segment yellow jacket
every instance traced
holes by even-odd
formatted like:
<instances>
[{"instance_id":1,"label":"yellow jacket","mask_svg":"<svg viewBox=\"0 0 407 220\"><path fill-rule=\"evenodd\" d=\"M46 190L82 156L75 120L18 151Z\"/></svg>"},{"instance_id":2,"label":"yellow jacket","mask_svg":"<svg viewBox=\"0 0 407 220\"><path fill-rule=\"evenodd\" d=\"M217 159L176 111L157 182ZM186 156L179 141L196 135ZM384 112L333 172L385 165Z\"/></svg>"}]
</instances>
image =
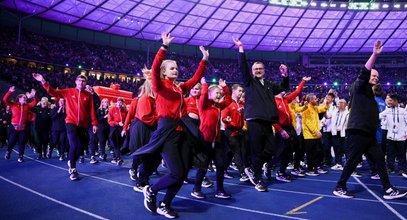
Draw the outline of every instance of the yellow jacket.
<instances>
[{"instance_id":1,"label":"yellow jacket","mask_svg":"<svg viewBox=\"0 0 407 220\"><path fill-rule=\"evenodd\" d=\"M306 110L307 108L307 106L301 106L297 103L295 104L288 104L291 117L292 124L295 130L297 129L296 114L296 113L300 113Z\"/></svg>"},{"instance_id":2,"label":"yellow jacket","mask_svg":"<svg viewBox=\"0 0 407 220\"><path fill-rule=\"evenodd\" d=\"M319 113L326 112L329 107L329 103L322 106L316 106L309 104L308 103L308 107L302 114L302 128L304 139L317 139L319 138L315 135L321 130L320 123L318 115Z\"/></svg>"}]
</instances>

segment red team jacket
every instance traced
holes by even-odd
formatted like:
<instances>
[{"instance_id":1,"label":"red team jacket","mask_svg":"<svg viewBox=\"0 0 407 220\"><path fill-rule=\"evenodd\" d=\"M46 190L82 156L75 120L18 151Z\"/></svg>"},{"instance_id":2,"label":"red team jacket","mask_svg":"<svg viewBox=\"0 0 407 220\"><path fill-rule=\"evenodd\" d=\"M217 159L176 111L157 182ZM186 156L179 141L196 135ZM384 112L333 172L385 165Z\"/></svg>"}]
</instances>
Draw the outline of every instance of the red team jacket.
<instances>
[{"instance_id":1,"label":"red team jacket","mask_svg":"<svg viewBox=\"0 0 407 220\"><path fill-rule=\"evenodd\" d=\"M205 141L210 142L220 142L220 130L221 110L227 107L232 101L231 95L227 86L223 87L223 92L224 90L225 97L223 101L219 103L215 103L211 100L208 99L208 84L202 84L202 89L198 107L200 115L201 121L199 129L202 133Z\"/></svg>"},{"instance_id":2,"label":"red team jacket","mask_svg":"<svg viewBox=\"0 0 407 220\"><path fill-rule=\"evenodd\" d=\"M187 109L187 113L193 113L197 115L199 115L198 106L198 97L196 96L190 96L187 98L185 98L185 102Z\"/></svg>"},{"instance_id":3,"label":"red team jacket","mask_svg":"<svg viewBox=\"0 0 407 220\"><path fill-rule=\"evenodd\" d=\"M239 102L239 103L234 100L233 100L231 104L224 109L222 111L222 121L224 122L225 128L231 130L232 132L229 136L234 136L238 135L238 132L243 128L244 124L244 119L243 115L244 107L244 102ZM231 120L230 123L226 121L227 116L230 116Z\"/></svg>"},{"instance_id":4,"label":"red team jacket","mask_svg":"<svg viewBox=\"0 0 407 220\"><path fill-rule=\"evenodd\" d=\"M129 129L129 124L134 120L132 119L137 118L144 123L148 125L153 126L157 124L158 122L158 117L156 113L155 103L155 99L146 95L143 95L139 97L134 99L133 99L123 127L123 131L125 131Z\"/></svg>"},{"instance_id":5,"label":"red team jacket","mask_svg":"<svg viewBox=\"0 0 407 220\"><path fill-rule=\"evenodd\" d=\"M124 123L125 119L126 119L127 111L125 107L119 108L115 106L111 108L108 114L108 122L110 126L118 126L120 122Z\"/></svg>"},{"instance_id":6,"label":"red team jacket","mask_svg":"<svg viewBox=\"0 0 407 220\"><path fill-rule=\"evenodd\" d=\"M66 120L65 118L66 123L74 124L80 127L84 128L88 128L89 116L91 119L92 125L96 127L98 123L95 110L92 94L85 90L79 91L78 89L74 88L60 89L62 90L52 88L47 82L42 85L48 93L48 94L57 98L64 98L66 103Z\"/></svg>"},{"instance_id":7,"label":"red team jacket","mask_svg":"<svg viewBox=\"0 0 407 220\"><path fill-rule=\"evenodd\" d=\"M34 97L33 101L27 104L21 105L19 102L9 101L9 98L12 93L13 92L8 91L3 98L3 102L10 107L12 114L11 124L14 126L15 130L24 130L25 126L29 119L29 109L33 107L37 104L37 99L38 98Z\"/></svg>"}]
</instances>

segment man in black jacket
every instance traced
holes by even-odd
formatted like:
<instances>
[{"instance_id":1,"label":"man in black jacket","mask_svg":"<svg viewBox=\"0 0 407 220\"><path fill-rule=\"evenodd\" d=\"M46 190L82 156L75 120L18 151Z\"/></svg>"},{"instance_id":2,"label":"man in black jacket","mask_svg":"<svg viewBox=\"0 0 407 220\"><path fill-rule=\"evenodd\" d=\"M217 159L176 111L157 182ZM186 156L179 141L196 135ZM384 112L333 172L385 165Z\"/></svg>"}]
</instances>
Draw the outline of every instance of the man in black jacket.
<instances>
[{"instance_id":1,"label":"man in black jacket","mask_svg":"<svg viewBox=\"0 0 407 220\"><path fill-rule=\"evenodd\" d=\"M386 168L384 155L376 139L376 132L379 122L379 112L377 103L376 103L372 87L378 83L379 75L378 71L372 68L377 57L381 52L383 47L380 41L376 41L374 46L373 53L365 65L362 71L352 86L350 100L351 106L346 133L346 144L349 151L349 156L333 194L339 197L346 198L353 198L354 196L347 191L346 183L359 162L362 155L365 154L371 158L376 166L376 168L385 191L383 199L393 199L405 196L407 192L396 189L390 183Z\"/></svg>"},{"instance_id":2,"label":"man in black jacket","mask_svg":"<svg viewBox=\"0 0 407 220\"><path fill-rule=\"evenodd\" d=\"M245 168L245 172L248 177L257 190L263 192L267 191L267 187L262 178L262 166L266 161L270 161L275 149L274 136L272 129L272 123L278 123L278 113L274 96L284 90L288 90L289 86L288 71L285 65L280 66L280 72L283 77L281 84L279 85L271 81L265 79L265 67L263 63L259 62L255 62L252 67L252 76L250 73L246 59L242 42L238 39L233 38L234 43L239 49L239 54L240 60L239 64L242 75L242 79L244 84L245 96L245 110L244 115L247 122L250 149L251 153L252 168Z\"/></svg>"}]
</instances>

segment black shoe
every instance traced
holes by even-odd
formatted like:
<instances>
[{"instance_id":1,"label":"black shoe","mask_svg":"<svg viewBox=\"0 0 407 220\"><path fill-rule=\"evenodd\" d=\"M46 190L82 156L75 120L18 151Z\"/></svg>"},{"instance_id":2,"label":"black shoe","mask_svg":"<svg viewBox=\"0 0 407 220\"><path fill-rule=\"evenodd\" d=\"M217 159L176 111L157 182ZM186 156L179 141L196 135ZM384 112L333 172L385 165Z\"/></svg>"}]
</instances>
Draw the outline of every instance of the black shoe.
<instances>
[{"instance_id":1,"label":"black shoe","mask_svg":"<svg viewBox=\"0 0 407 220\"><path fill-rule=\"evenodd\" d=\"M117 159L116 165L119 166L121 166L122 165L124 161L121 159Z\"/></svg>"},{"instance_id":2,"label":"black shoe","mask_svg":"<svg viewBox=\"0 0 407 220\"><path fill-rule=\"evenodd\" d=\"M247 176L252 184L255 186L256 186L258 181L256 177L255 178L254 173L251 168L245 168L245 170L244 171Z\"/></svg>"},{"instance_id":3,"label":"black shoe","mask_svg":"<svg viewBox=\"0 0 407 220\"><path fill-rule=\"evenodd\" d=\"M133 169L129 169L129 175L131 180L136 181L137 181L137 172Z\"/></svg>"},{"instance_id":4,"label":"black shoe","mask_svg":"<svg viewBox=\"0 0 407 220\"><path fill-rule=\"evenodd\" d=\"M191 192L191 196L192 196L198 199L204 199L206 198L205 194L202 193L202 191L198 191L194 190Z\"/></svg>"},{"instance_id":5,"label":"black shoe","mask_svg":"<svg viewBox=\"0 0 407 220\"><path fill-rule=\"evenodd\" d=\"M333 192L333 194L339 197L344 198L354 198L354 195L348 192L346 188L337 187Z\"/></svg>"},{"instance_id":6,"label":"black shoe","mask_svg":"<svg viewBox=\"0 0 407 220\"><path fill-rule=\"evenodd\" d=\"M165 204L162 202L160 202L160 204L158 208L157 209L157 213L166 217L166 218L170 218L172 219L178 217L178 215L170 206Z\"/></svg>"},{"instance_id":7,"label":"black shoe","mask_svg":"<svg viewBox=\"0 0 407 220\"><path fill-rule=\"evenodd\" d=\"M202 187L209 188L213 186L214 185L212 181L210 180L209 179L209 178L205 176L201 185Z\"/></svg>"},{"instance_id":8,"label":"black shoe","mask_svg":"<svg viewBox=\"0 0 407 220\"><path fill-rule=\"evenodd\" d=\"M284 173L282 173L278 172L276 175L276 180L283 182L291 182L291 178L288 174Z\"/></svg>"},{"instance_id":9,"label":"black shoe","mask_svg":"<svg viewBox=\"0 0 407 220\"><path fill-rule=\"evenodd\" d=\"M259 180L255 186L255 189L260 192L267 192L268 190L267 186L264 182L263 180Z\"/></svg>"},{"instance_id":10,"label":"black shoe","mask_svg":"<svg viewBox=\"0 0 407 220\"><path fill-rule=\"evenodd\" d=\"M85 161L84 156L80 156L79 159L79 163L84 163L84 159Z\"/></svg>"},{"instance_id":11,"label":"black shoe","mask_svg":"<svg viewBox=\"0 0 407 220\"><path fill-rule=\"evenodd\" d=\"M389 168L388 171L389 174L394 174L395 172L394 168Z\"/></svg>"},{"instance_id":12,"label":"black shoe","mask_svg":"<svg viewBox=\"0 0 407 220\"><path fill-rule=\"evenodd\" d=\"M241 172L241 176L239 180L242 182L245 182L249 180L248 176L243 172L242 174Z\"/></svg>"},{"instance_id":13,"label":"black shoe","mask_svg":"<svg viewBox=\"0 0 407 220\"><path fill-rule=\"evenodd\" d=\"M228 179L232 179L233 177L230 173L225 170L224 173L224 178Z\"/></svg>"},{"instance_id":14,"label":"black shoe","mask_svg":"<svg viewBox=\"0 0 407 220\"><path fill-rule=\"evenodd\" d=\"M220 190L216 192L215 196L216 198L227 199L231 198L231 195L227 193L223 190Z\"/></svg>"},{"instance_id":15,"label":"black shoe","mask_svg":"<svg viewBox=\"0 0 407 220\"><path fill-rule=\"evenodd\" d=\"M155 193L151 191L151 187L148 185L146 186L145 186L143 190L144 198L144 205L147 210L151 212L155 212L157 211L156 202L156 193Z\"/></svg>"},{"instance_id":16,"label":"black shoe","mask_svg":"<svg viewBox=\"0 0 407 220\"><path fill-rule=\"evenodd\" d=\"M91 164L95 164L99 162L96 158L95 156L91 156L90 163Z\"/></svg>"},{"instance_id":17,"label":"black shoe","mask_svg":"<svg viewBox=\"0 0 407 220\"><path fill-rule=\"evenodd\" d=\"M20 163L24 162L24 160L23 156L20 156L17 161Z\"/></svg>"},{"instance_id":18,"label":"black shoe","mask_svg":"<svg viewBox=\"0 0 407 220\"><path fill-rule=\"evenodd\" d=\"M143 192L143 190L145 186L145 184L137 183L136 184L133 188L134 191L139 192Z\"/></svg>"},{"instance_id":19,"label":"black shoe","mask_svg":"<svg viewBox=\"0 0 407 220\"><path fill-rule=\"evenodd\" d=\"M100 160L105 161L106 161L107 157L107 155L105 154L100 154L99 157Z\"/></svg>"},{"instance_id":20,"label":"black shoe","mask_svg":"<svg viewBox=\"0 0 407 220\"><path fill-rule=\"evenodd\" d=\"M387 189L384 195L383 196L384 199L386 199L390 200L400 198L405 196L406 194L407 196L407 191L401 190L396 189L398 188L392 187L388 189Z\"/></svg>"}]
</instances>

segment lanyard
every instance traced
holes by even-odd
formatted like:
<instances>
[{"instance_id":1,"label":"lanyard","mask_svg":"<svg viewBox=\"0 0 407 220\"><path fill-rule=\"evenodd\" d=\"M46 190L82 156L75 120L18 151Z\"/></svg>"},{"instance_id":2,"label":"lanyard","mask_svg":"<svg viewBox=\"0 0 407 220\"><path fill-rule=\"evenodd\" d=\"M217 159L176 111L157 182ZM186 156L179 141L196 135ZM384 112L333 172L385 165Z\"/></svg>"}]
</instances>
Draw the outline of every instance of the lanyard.
<instances>
[{"instance_id":1,"label":"lanyard","mask_svg":"<svg viewBox=\"0 0 407 220\"><path fill-rule=\"evenodd\" d=\"M395 108L392 108L393 122L394 125L396 122L396 113L395 115L396 112ZM399 108L397 107L397 123L399 123Z\"/></svg>"},{"instance_id":2,"label":"lanyard","mask_svg":"<svg viewBox=\"0 0 407 220\"><path fill-rule=\"evenodd\" d=\"M341 120L343 115L342 112L338 111L338 114L337 119L335 125L337 126L341 124ZM339 118L339 122L338 124L338 120Z\"/></svg>"}]
</instances>

